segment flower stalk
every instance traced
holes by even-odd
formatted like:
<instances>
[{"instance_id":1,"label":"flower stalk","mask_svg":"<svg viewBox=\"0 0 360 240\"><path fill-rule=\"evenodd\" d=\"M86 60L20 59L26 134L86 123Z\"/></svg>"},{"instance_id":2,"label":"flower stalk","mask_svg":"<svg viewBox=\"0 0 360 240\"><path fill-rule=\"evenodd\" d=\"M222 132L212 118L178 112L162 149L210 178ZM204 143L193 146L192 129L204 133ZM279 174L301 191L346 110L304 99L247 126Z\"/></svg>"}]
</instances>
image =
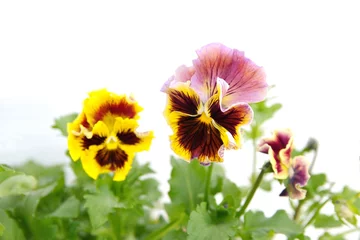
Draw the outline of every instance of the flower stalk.
<instances>
[{"instance_id":1,"label":"flower stalk","mask_svg":"<svg viewBox=\"0 0 360 240\"><path fill-rule=\"evenodd\" d=\"M211 177L213 170L213 162L209 167L207 172L205 186L204 198L204 202L208 203L207 204L208 207L209 205L208 201L210 189L211 183Z\"/></svg>"},{"instance_id":2,"label":"flower stalk","mask_svg":"<svg viewBox=\"0 0 360 240\"><path fill-rule=\"evenodd\" d=\"M264 176L268 171L271 167L270 161L269 163L268 161L262 168L262 169L255 182L246 199L244 204L240 210L236 215L236 217L241 217L245 212L252 199L262 180Z\"/></svg>"}]
</instances>

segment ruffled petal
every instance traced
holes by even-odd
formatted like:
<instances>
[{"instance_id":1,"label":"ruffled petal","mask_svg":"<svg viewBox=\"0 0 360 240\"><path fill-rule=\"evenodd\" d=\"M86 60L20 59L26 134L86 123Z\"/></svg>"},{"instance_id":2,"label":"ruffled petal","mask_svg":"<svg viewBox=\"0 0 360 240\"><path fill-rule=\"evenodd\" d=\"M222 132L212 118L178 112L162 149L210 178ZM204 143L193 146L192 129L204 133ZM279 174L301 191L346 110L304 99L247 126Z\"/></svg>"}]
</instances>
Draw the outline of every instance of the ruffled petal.
<instances>
[{"instance_id":1,"label":"ruffled petal","mask_svg":"<svg viewBox=\"0 0 360 240\"><path fill-rule=\"evenodd\" d=\"M226 72L230 67L232 63L232 49L228 48L221 44L217 43L213 43L205 46L197 51L198 59L193 60L193 64L195 69L195 73L191 79L191 87L193 87L200 96L202 102L206 102L210 97L216 93L217 89L217 79L220 78L224 79L224 77L227 73Z\"/></svg>"},{"instance_id":2,"label":"ruffled petal","mask_svg":"<svg viewBox=\"0 0 360 240\"><path fill-rule=\"evenodd\" d=\"M72 159L72 160L76 161L80 159L83 149L82 145L82 141L83 137L92 135L91 134L89 130L90 128L89 122L88 124L85 114L83 112L78 115L78 116L72 123L68 123L67 125L68 137L68 147L69 153Z\"/></svg>"},{"instance_id":3,"label":"ruffled petal","mask_svg":"<svg viewBox=\"0 0 360 240\"><path fill-rule=\"evenodd\" d=\"M195 72L191 80L191 86L197 91L200 96L202 101L205 102L216 92L216 83L218 78L223 79L229 86L221 102L223 109L226 109L238 103L243 102L248 103L261 101L265 98L267 91L267 85L264 71L250 60L244 57L244 53L235 49L231 49L219 43L214 43L207 45L197 51L198 59L193 61Z\"/></svg>"},{"instance_id":4,"label":"ruffled petal","mask_svg":"<svg viewBox=\"0 0 360 240\"><path fill-rule=\"evenodd\" d=\"M274 172L274 177L278 179L286 179L288 176L288 170L290 167L290 162L291 154L293 147L293 137L291 131L288 129L281 130L275 130L272 138L266 138L262 140L259 145L259 151L265 153L269 154L270 161Z\"/></svg>"},{"instance_id":5,"label":"ruffled petal","mask_svg":"<svg viewBox=\"0 0 360 240\"><path fill-rule=\"evenodd\" d=\"M152 131L140 133L136 131L138 124L136 120L132 119L127 119L117 118L114 127L114 132L119 140L121 148L122 148L128 152L137 152L142 151L149 150L152 140L154 136Z\"/></svg>"},{"instance_id":6,"label":"ruffled petal","mask_svg":"<svg viewBox=\"0 0 360 240\"><path fill-rule=\"evenodd\" d=\"M88 120L90 124L94 125L97 121L103 121L109 126L113 126L115 117L131 118L138 119L138 113L143 110L137 103L134 99L125 95L119 95L109 92L105 89L100 90L89 93L89 97L84 102L84 111Z\"/></svg>"},{"instance_id":7,"label":"ruffled petal","mask_svg":"<svg viewBox=\"0 0 360 240\"><path fill-rule=\"evenodd\" d=\"M219 151L226 140L226 130L220 127L220 130L214 126L211 119L207 120L204 120L205 116L185 116L177 112L172 112L169 117L174 121L171 125L174 133L170 138L172 148L174 152L183 158L188 161L195 158L204 163L213 162L223 162L223 157L219 155Z\"/></svg>"},{"instance_id":8,"label":"ruffled petal","mask_svg":"<svg viewBox=\"0 0 360 240\"><path fill-rule=\"evenodd\" d=\"M209 116L214 120L216 124L226 129L231 135L234 140L235 147L240 147L240 127L244 125L249 124L252 120L253 112L250 106L246 103L240 104L235 105L223 112L220 106L219 94L216 94L206 103L205 108L209 113ZM227 147L229 145L224 145Z\"/></svg>"},{"instance_id":9,"label":"ruffled petal","mask_svg":"<svg viewBox=\"0 0 360 240\"><path fill-rule=\"evenodd\" d=\"M172 88L176 87L178 83L183 83L189 81L190 81L191 78L195 71L196 70L192 67L188 67L184 65L182 65L175 71L175 75L171 76L165 83L162 87L161 90L163 92L167 92L168 88Z\"/></svg>"},{"instance_id":10,"label":"ruffled petal","mask_svg":"<svg viewBox=\"0 0 360 240\"><path fill-rule=\"evenodd\" d=\"M289 183L286 189L288 196L293 199L304 199L306 195L306 190L302 189L307 183L310 177L308 170L309 170L309 163L305 157L303 156L296 156L292 161L291 169L289 171Z\"/></svg>"},{"instance_id":11,"label":"ruffled petal","mask_svg":"<svg viewBox=\"0 0 360 240\"><path fill-rule=\"evenodd\" d=\"M168 89L167 94L168 92L167 103L166 108L164 113L165 117L171 113L172 112L176 111L186 115L189 115L194 116L199 114L199 113L202 109L202 104L198 95L192 88L190 88L188 84L179 84L176 88L172 88Z\"/></svg>"}]
</instances>

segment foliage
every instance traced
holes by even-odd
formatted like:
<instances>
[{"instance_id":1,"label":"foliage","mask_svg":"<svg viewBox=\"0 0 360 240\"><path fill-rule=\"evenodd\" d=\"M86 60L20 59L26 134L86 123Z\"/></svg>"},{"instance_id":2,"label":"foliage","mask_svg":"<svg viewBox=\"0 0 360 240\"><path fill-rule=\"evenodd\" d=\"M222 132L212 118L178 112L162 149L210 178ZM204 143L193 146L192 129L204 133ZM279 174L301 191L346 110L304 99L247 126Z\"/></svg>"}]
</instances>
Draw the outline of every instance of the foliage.
<instances>
[{"instance_id":1,"label":"foliage","mask_svg":"<svg viewBox=\"0 0 360 240\"><path fill-rule=\"evenodd\" d=\"M163 203L158 181L149 163L144 164L134 161L131 171L123 182L114 182L109 174L102 175L95 181L84 173L80 161L70 163L74 180L70 182L66 179L65 166L44 166L35 161L29 161L20 166L0 165L0 239L20 240L25 239L94 239L102 240L109 239L142 239L146 240L161 239L169 240L184 239L241 239L245 240L256 239L271 239L277 234L283 234L289 239L311 239L306 235L308 227L312 226L323 231L319 239L346 239L347 234L358 231L358 217L360 213L360 193L346 186L339 192L332 191L334 184L330 181L325 173L313 173L306 187L307 193L306 198L299 201L289 200L288 211L274 209L272 216L266 216L262 211L253 209L247 210L247 204L251 201L259 174L256 167L250 175L250 181L240 186L236 183L236 179L231 180L226 177L226 173L220 164L214 164L210 167L204 167L194 160L189 163L171 156L170 160L172 168L169 181L169 202ZM270 120L281 107L280 103L271 104L267 101L252 104L255 118L250 128L245 134L255 147L259 139L263 136L264 122ZM77 115L71 114L58 118L53 126L65 136L67 123L73 120ZM318 148L316 140L310 139L308 144L302 149L295 149L296 154L316 153ZM264 177L258 187L271 195L272 178ZM333 205L333 214L321 212L325 205ZM347 230L339 233L331 231L345 226ZM270 171L263 167L264 175L270 176Z\"/></svg>"}]
</instances>

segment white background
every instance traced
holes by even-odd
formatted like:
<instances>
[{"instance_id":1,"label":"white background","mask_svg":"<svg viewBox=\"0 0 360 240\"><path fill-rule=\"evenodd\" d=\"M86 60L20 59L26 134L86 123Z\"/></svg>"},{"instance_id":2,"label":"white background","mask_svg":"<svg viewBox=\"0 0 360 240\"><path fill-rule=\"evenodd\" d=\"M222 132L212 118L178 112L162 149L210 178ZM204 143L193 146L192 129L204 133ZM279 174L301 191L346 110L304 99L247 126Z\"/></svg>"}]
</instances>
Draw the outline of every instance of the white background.
<instances>
[{"instance_id":1,"label":"white background","mask_svg":"<svg viewBox=\"0 0 360 240\"><path fill-rule=\"evenodd\" d=\"M170 173L168 136L170 132L162 115L165 104L165 95L158 90L180 64L190 64L195 57L195 50L211 42L220 42L230 47L245 51L246 56L265 69L269 83L278 86L271 93L284 107L267 126L268 133L279 127L291 127L296 136L295 145L302 147L310 135L320 141L320 150L314 172L326 172L331 180L336 182L336 190L347 184L356 189L360 189L360 136L359 97L360 65L359 8L354 1L323 2L307 1L290 2L286 1L255 1L251 3L224 1L219 2L171 1L42 1L0 1L0 162L14 165L31 158L45 164L68 163L69 159L65 158L66 139L50 128L55 117L73 112L79 112L87 92L104 87L119 93L133 93L144 108L142 115L142 130L155 130L156 137L150 151L138 155L142 162L151 161L152 167L156 170L164 192L168 191L167 181ZM251 171L251 146L245 143L242 150L226 154L224 166L230 178L238 184L245 184ZM275 191L269 194L259 192L249 208L265 208L267 215L273 214L277 208L286 208L287 200L277 196L277 191L281 191L281 186L274 185Z\"/></svg>"}]
</instances>

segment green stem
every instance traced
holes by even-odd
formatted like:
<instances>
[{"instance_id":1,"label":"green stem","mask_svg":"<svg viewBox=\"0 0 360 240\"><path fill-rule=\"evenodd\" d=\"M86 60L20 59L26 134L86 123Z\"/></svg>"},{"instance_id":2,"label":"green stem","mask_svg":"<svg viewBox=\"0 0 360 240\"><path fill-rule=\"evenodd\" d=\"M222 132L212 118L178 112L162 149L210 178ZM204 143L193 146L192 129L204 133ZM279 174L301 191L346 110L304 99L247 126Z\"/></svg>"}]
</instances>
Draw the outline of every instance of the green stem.
<instances>
[{"instance_id":1,"label":"green stem","mask_svg":"<svg viewBox=\"0 0 360 240\"><path fill-rule=\"evenodd\" d=\"M270 167L271 166L270 162L267 162L262 168L262 169L250 191L246 199L244 204L240 210L236 215L237 218L242 216L245 212L255 193L261 182L263 178L263 177Z\"/></svg>"},{"instance_id":2,"label":"green stem","mask_svg":"<svg viewBox=\"0 0 360 240\"><path fill-rule=\"evenodd\" d=\"M161 239L169 232L177 228L182 222L185 216L184 212L183 214L179 215L181 216L176 220L174 220L169 223L163 227L154 232L153 232L144 239L146 240L152 240Z\"/></svg>"},{"instance_id":3,"label":"green stem","mask_svg":"<svg viewBox=\"0 0 360 240\"><path fill-rule=\"evenodd\" d=\"M300 200L299 203L296 208L294 214L293 219L294 221L298 221L299 219L300 214L302 206L304 205L305 201L306 200Z\"/></svg>"},{"instance_id":4,"label":"green stem","mask_svg":"<svg viewBox=\"0 0 360 240\"><path fill-rule=\"evenodd\" d=\"M321 209L332 199L330 198L329 198L321 204L316 211L309 221L307 222L304 228L308 227L316 218L319 214Z\"/></svg>"},{"instance_id":5,"label":"green stem","mask_svg":"<svg viewBox=\"0 0 360 240\"><path fill-rule=\"evenodd\" d=\"M215 163L211 163L208 169L206 178L205 187L204 198L204 202L208 203L207 204L208 207L209 205L208 201L210 189L211 177L213 169L213 164Z\"/></svg>"}]
</instances>

